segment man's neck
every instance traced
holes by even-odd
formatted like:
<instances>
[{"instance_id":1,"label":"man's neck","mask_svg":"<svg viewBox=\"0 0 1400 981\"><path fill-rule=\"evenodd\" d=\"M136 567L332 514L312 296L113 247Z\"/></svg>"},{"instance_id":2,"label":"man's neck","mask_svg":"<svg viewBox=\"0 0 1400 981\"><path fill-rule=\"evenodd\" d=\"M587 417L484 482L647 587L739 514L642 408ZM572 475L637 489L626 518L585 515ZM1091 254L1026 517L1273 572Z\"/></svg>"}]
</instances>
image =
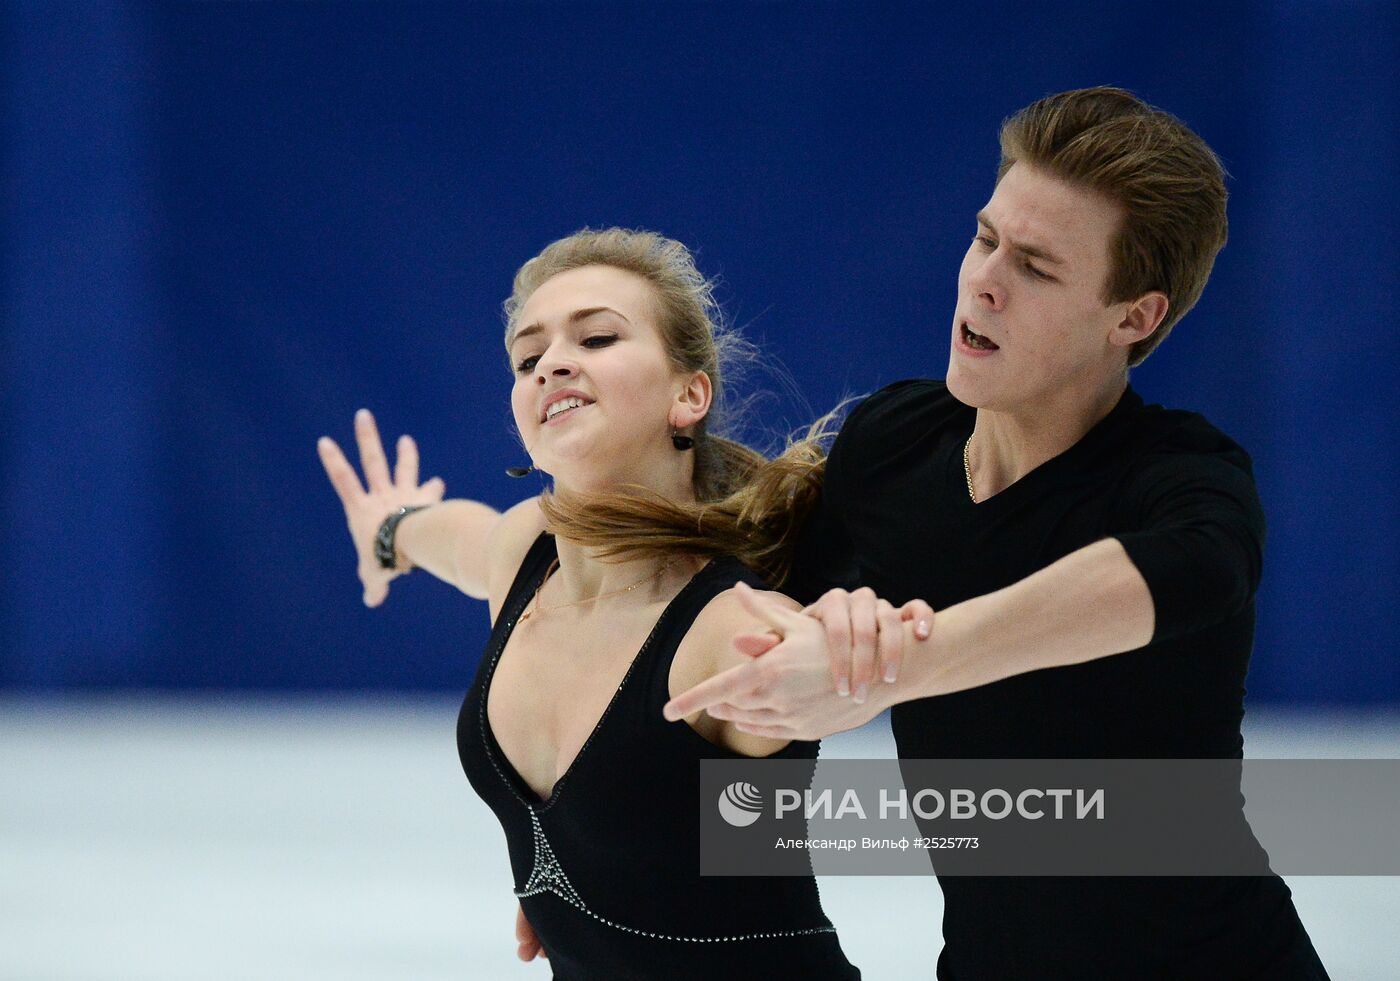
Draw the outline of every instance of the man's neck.
<instances>
[{"instance_id":1,"label":"man's neck","mask_svg":"<svg viewBox=\"0 0 1400 981\"><path fill-rule=\"evenodd\" d=\"M1081 391L1066 391L1048 399L1037 400L1036 404L1004 410L978 409L974 432L968 451L968 461L977 500L984 500L1000 492L1049 460L1063 453L1078 442L1118 404L1128 384L1124 375L1114 377L1087 396Z\"/></svg>"}]
</instances>

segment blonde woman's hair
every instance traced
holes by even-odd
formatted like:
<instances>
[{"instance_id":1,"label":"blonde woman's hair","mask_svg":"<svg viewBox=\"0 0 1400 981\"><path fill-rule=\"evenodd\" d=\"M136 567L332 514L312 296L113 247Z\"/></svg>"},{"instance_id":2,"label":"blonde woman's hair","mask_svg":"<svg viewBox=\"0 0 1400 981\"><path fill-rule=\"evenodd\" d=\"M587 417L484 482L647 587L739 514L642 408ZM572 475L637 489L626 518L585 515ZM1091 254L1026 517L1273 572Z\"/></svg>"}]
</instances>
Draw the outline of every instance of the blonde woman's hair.
<instances>
[{"instance_id":1,"label":"blonde woman's hair","mask_svg":"<svg viewBox=\"0 0 1400 981\"><path fill-rule=\"evenodd\" d=\"M694 501L674 501L644 487L631 487L608 494L542 494L541 507L551 533L597 550L604 557L640 554L734 555L776 586L788 576L799 526L818 499L834 413L822 418L773 459L722 435L727 404L724 381L736 358L752 355L754 349L725 325L710 282L700 273L689 250L681 243L652 232L611 228L602 230L585 229L554 242L520 268L504 306L507 349L517 329L519 312L535 290L558 273L587 266L608 266L635 274L649 283L656 302L656 322L666 353L677 373L704 371L712 381L711 411L694 428Z\"/></svg>"}]
</instances>

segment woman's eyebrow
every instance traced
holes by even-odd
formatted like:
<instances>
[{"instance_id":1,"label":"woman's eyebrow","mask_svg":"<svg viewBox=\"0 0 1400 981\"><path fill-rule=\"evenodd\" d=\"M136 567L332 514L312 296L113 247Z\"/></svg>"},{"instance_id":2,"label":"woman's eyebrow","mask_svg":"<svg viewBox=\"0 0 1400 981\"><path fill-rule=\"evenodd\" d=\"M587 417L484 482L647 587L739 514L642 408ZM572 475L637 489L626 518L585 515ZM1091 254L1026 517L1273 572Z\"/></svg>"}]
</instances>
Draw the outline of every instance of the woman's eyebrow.
<instances>
[{"instance_id":1,"label":"woman's eyebrow","mask_svg":"<svg viewBox=\"0 0 1400 981\"><path fill-rule=\"evenodd\" d=\"M631 321L617 310L606 306L597 306L577 310L571 313L568 318L568 323L575 323L600 313L612 313L630 325ZM542 331L545 327L537 322L522 328L516 332L512 338L512 344L516 341Z\"/></svg>"}]
</instances>

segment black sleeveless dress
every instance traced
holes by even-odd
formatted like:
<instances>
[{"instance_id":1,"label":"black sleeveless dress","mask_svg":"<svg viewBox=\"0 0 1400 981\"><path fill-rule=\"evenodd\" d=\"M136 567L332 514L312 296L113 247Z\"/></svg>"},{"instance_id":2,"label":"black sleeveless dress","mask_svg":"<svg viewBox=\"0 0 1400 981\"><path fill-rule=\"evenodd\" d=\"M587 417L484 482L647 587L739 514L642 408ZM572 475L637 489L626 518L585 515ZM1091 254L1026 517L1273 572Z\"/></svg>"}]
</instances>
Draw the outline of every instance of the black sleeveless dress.
<instances>
[{"instance_id":1,"label":"black sleeveless dress","mask_svg":"<svg viewBox=\"0 0 1400 981\"><path fill-rule=\"evenodd\" d=\"M508 762L491 730L485 709L492 675L512 629L542 581L556 552L553 536L540 535L525 558L503 606L457 721L459 757L472 787L492 809L504 828L515 881L515 893L547 953L556 981L667 981L765 978L858 979L861 973L849 964L820 905L815 879L799 877L724 877L699 875L699 759L742 757L708 742L682 721L666 723L661 709L669 699L668 676L676 648L706 603L741 580L762 589L761 581L734 559L717 558L696 574L664 610L589 738L546 802L539 799ZM816 759L817 743L794 741L773 758Z\"/></svg>"}]
</instances>

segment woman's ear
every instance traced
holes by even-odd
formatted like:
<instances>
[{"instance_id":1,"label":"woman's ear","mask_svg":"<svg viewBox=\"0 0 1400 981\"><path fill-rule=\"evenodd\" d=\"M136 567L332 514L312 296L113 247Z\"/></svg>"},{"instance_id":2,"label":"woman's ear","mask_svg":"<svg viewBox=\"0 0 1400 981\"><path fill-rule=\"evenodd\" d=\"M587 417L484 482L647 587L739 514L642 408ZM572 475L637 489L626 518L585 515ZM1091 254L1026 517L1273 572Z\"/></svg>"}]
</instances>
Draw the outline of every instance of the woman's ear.
<instances>
[{"instance_id":1,"label":"woman's ear","mask_svg":"<svg viewBox=\"0 0 1400 981\"><path fill-rule=\"evenodd\" d=\"M670 420L675 429L683 429L699 422L707 416L713 397L711 380L705 371L696 371L678 392L675 405L670 413Z\"/></svg>"}]
</instances>

